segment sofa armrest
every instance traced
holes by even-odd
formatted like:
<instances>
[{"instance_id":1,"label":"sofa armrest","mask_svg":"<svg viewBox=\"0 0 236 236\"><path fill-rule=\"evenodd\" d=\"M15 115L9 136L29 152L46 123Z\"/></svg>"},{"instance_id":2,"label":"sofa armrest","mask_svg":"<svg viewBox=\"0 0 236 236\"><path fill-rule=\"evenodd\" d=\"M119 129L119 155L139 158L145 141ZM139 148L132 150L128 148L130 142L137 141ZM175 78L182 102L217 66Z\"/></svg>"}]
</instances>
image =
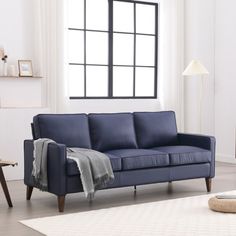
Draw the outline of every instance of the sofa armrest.
<instances>
[{"instance_id":1,"label":"sofa armrest","mask_svg":"<svg viewBox=\"0 0 236 236\"><path fill-rule=\"evenodd\" d=\"M213 136L199 135L192 134L178 133L178 140L180 145L196 146L197 147L205 149L212 151L215 150L215 139Z\"/></svg>"},{"instance_id":2,"label":"sofa armrest","mask_svg":"<svg viewBox=\"0 0 236 236\"><path fill-rule=\"evenodd\" d=\"M67 180L66 173L66 147L64 144L50 143L48 146L48 167L47 165L48 173L48 191L55 194L59 196L64 196L66 193L67 188L66 185L66 178Z\"/></svg>"},{"instance_id":3,"label":"sofa armrest","mask_svg":"<svg viewBox=\"0 0 236 236\"><path fill-rule=\"evenodd\" d=\"M200 135L190 134L178 133L178 139L179 145L184 145L193 146L209 150L210 152L211 150L211 165L210 176L208 177L213 178L215 175L215 149L216 141L214 137L212 136Z\"/></svg>"},{"instance_id":4,"label":"sofa armrest","mask_svg":"<svg viewBox=\"0 0 236 236\"><path fill-rule=\"evenodd\" d=\"M32 176L32 172L33 154L33 148L34 150L33 140L24 140L24 181L25 185L30 186L34 186L34 184Z\"/></svg>"},{"instance_id":5,"label":"sofa armrest","mask_svg":"<svg viewBox=\"0 0 236 236\"><path fill-rule=\"evenodd\" d=\"M57 195L62 196L66 194L66 146L63 144L51 143L48 145L47 162L48 185L48 191ZM26 185L34 187L34 182L32 177L33 157L33 153L34 147L33 140L25 140L24 143L24 182Z\"/></svg>"}]
</instances>

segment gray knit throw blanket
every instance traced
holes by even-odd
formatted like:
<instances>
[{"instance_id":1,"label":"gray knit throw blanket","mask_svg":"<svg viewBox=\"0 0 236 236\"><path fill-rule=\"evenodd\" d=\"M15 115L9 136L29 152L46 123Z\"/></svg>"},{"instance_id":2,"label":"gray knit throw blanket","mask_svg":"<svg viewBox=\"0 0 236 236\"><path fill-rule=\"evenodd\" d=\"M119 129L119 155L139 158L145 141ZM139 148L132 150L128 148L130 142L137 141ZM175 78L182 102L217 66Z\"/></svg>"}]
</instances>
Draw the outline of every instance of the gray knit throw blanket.
<instances>
[{"instance_id":1,"label":"gray knit throw blanket","mask_svg":"<svg viewBox=\"0 0 236 236\"><path fill-rule=\"evenodd\" d=\"M81 148L67 148L67 158L74 160L77 164L80 174L80 176L86 198L91 201L94 197L96 190L106 187L108 183L114 180L114 176L109 157L102 153L94 150Z\"/></svg>"},{"instance_id":2,"label":"gray knit throw blanket","mask_svg":"<svg viewBox=\"0 0 236 236\"><path fill-rule=\"evenodd\" d=\"M44 138L42 139L38 139L34 141L34 150L33 155L34 159L33 164L32 175L34 182L35 186L39 188L39 189L43 191L47 191L48 190L47 165L47 156L48 144L50 143L54 143L54 141L50 139Z\"/></svg>"}]
</instances>

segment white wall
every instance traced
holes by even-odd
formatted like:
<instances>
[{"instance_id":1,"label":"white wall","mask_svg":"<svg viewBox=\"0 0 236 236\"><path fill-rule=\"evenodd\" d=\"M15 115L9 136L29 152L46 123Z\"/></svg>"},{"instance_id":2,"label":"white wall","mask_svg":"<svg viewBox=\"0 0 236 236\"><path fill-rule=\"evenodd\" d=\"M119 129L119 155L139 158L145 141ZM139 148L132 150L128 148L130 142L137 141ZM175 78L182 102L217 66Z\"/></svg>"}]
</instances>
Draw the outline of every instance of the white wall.
<instances>
[{"instance_id":1,"label":"white wall","mask_svg":"<svg viewBox=\"0 0 236 236\"><path fill-rule=\"evenodd\" d=\"M35 79L29 78L0 78L0 110L1 108L5 108L34 107L42 107L42 105L46 103L45 102L44 98L42 98L43 92L43 79L33 78Z\"/></svg>"},{"instance_id":2,"label":"white wall","mask_svg":"<svg viewBox=\"0 0 236 236\"><path fill-rule=\"evenodd\" d=\"M204 82L201 123L203 124L200 130L199 114L200 115L199 107L200 97L200 77L185 77L185 131L192 133L197 133L201 132L205 134L214 134L214 58L214 37L215 15L215 0L186 0L185 3L185 67L193 59L198 59L203 63L208 70L210 74L204 77Z\"/></svg>"},{"instance_id":3,"label":"white wall","mask_svg":"<svg viewBox=\"0 0 236 236\"><path fill-rule=\"evenodd\" d=\"M9 167L4 168L5 177L9 180L18 179L23 179L24 164L23 147L23 141L26 139L32 139L30 125L33 116L39 113L47 113L50 111L46 108L42 109L37 108L23 109L17 109L0 109L0 159L12 160L17 161L19 165L13 168Z\"/></svg>"},{"instance_id":4,"label":"white wall","mask_svg":"<svg viewBox=\"0 0 236 236\"><path fill-rule=\"evenodd\" d=\"M236 55L236 13L235 15L236 4L236 0L216 0L216 32L215 73L216 80L215 89L215 133L217 141L217 155L218 160L221 160L235 163L235 139L236 117L236 75L235 71Z\"/></svg>"},{"instance_id":5,"label":"white wall","mask_svg":"<svg viewBox=\"0 0 236 236\"><path fill-rule=\"evenodd\" d=\"M1 12L0 30L1 28L0 46L5 48L5 52L8 56L8 67L13 64L17 69L18 60L32 60L33 64L33 69L34 75L40 75L36 61L37 55L35 55L35 41L34 14L33 1L29 0L0 0ZM15 107L19 106L28 107L45 105L45 99L41 99L44 92L44 84L42 80L38 79L37 80L23 79L22 80L0 78L0 93L1 107ZM2 70L2 61L0 61L0 74Z\"/></svg>"},{"instance_id":6,"label":"white wall","mask_svg":"<svg viewBox=\"0 0 236 236\"><path fill-rule=\"evenodd\" d=\"M200 59L210 72L210 76L205 76L206 86L204 90L205 99L204 97L203 117L202 121L203 125L203 133L215 135L217 143L216 148L216 158L220 161L235 163L235 150L236 108L236 92L235 94L236 82L235 66L236 58L236 26L235 28L236 17L235 12L236 4L236 0L187 0L185 8L185 61L186 65L193 58ZM199 87L198 78L185 78L185 127L187 132L196 132L199 130L198 121L199 114L197 105L199 102L199 95L198 91Z\"/></svg>"},{"instance_id":7,"label":"white wall","mask_svg":"<svg viewBox=\"0 0 236 236\"><path fill-rule=\"evenodd\" d=\"M34 1L28 0L17 0L19 1L11 0L6 1L4 0L0 0L1 12L1 19L0 24L1 32L0 45L4 46L6 52L9 57L9 63L17 65L17 59L31 59L33 55L33 43L32 38L33 32L33 28L32 19L33 21L32 2Z\"/></svg>"},{"instance_id":8,"label":"white wall","mask_svg":"<svg viewBox=\"0 0 236 236\"><path fill-rule=\"evenodd\" d=\"M160 110L160 106L158 100L156 99L136 99L138 100L130 99L116 99L109 99L103 100L105 99L102 99L98 100L73 100L69 101L70 106L67 106L67 108L66 112L83 112L87 113L98 112L121 112L146 111L155 111Z\"/></svg>"},{"instance_id":9,"label":"white wall","mask_svg":"<svg viewBox=\"0 0 236 236\"><path fill-rule=\"evenodd\" d=\"M3 168L7 179L23 179L23 140L31 137L30 125L33 116L39 113L44 113L49 112L48 108L40 108L45 105L45 80L37 79L13 79L1 78L0 81L0 137L0 158L10 160L14 160L18 162L20 166L13 168ZM17 61L20 59L27 59L33 61L33 69L35 75L40 75L36 61L37 57L35 53L34 36L35 38L33 0L0 0L0 6L1 10L0 17L1 18L0 23L1 34L0 39L0 46L3 46L9 58L7 63L17 66Z\"/></svg>"}]
</instances>

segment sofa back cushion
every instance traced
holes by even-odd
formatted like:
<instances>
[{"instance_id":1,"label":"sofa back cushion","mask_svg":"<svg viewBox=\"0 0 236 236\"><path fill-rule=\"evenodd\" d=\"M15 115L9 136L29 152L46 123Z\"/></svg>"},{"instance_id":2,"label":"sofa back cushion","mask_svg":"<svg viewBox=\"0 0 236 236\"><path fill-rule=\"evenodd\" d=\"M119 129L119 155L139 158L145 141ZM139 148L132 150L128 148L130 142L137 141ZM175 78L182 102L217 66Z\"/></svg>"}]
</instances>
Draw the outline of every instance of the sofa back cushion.
<instances>
[{"instance_id":1,"label":"sofa back cushion","mask_svg":"<svg viewBox=\"0 0 236 236\"><path fill-rule=\"evenodd\" d=\"M141 148L149 148L156 147L160 146L173 145L177 144L177 129L176 124L175 113L171 111L167 111L165 112L138 112L134 113L134 119L138 145Z\"/></svg>"},{"instance_id":2,"label":"sofa back cushion","mask_svg":"<svg viewBox=\"0 0 236 236\"><path fill-rule=\"evenodd\" d=\"M91 144L90 139L88 123L88 118L86 114L41 114L33 117L33 123L35 134L35 139L42 138L49 138L59 143L65 144L69 147L91 148Z\"/></svg>"},{"instance_id":3,"label":"sofa back cushion","mask_svg":"<svg viewBox=\"0 0 236 236\"><path fill-rule=\"evenodd\" d=\"M89 116L90 136L91 134L92 145L93 149L101 151L116 149L129 148L137 148L136 138L135 133L134 127L133 116L131 113L114 113L110 114L90 114Z\"/></svg>"}]
</instances>

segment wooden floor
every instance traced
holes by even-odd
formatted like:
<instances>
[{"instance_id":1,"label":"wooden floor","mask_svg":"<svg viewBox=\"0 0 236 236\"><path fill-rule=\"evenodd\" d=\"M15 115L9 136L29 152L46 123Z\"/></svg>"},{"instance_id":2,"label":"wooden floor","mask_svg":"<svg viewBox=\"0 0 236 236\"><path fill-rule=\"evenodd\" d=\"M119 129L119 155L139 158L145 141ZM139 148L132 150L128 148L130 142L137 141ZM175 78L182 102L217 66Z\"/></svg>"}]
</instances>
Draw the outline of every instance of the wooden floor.
<instances>
[{"instance_id":1,"label":"wooden floor","mask_svg":"<svg viewBox=\"0 0 236 236\"><path fill-rule=\"evenodd\" d=\"M181 181L174 182L171 184L165 183L142 186L138 186L136 194L134 192L132 187L106 190L100 191L96 193L96 197L93 203L89 204L85 199L83 193L67 195L64 215L65 214L86 211L93 209L109 208L110 207L136 204L190 196L197 195L206 194L205 179L197 179L193 180ZM34 190L31 201L25 201L25 187L22 181L9 181L8 185L14 207L12 208L8 208L2 191L0 187L0 235L7 236L36 236L41 234L26 227L19 223L19 220L58 215L57 206L57 201L56 196L47 193ZM212 192L220 192L236 189L236 165L230 164L217 163L216 168L216 176L213 181Z\"/></svg>"}]
</instances>

